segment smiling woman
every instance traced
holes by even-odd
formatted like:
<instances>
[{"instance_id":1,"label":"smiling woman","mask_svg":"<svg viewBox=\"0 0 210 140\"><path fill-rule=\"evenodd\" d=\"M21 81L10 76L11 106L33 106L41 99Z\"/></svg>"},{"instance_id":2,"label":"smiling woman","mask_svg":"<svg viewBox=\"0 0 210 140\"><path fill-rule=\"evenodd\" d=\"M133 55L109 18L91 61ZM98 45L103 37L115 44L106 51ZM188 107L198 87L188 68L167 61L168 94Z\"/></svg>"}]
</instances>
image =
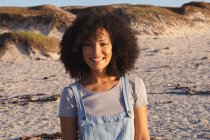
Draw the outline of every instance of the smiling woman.
<instances>
[{"instance_id":1,"label":"smiling woman","mask_svg":"<svg viewBox=\"0 0 210 140\"><path fill-rule=\"evenodd\" d=\"M117 76L118 78L122 76L127 72L134 67L135 61L138 58L139 50L135 36L133 31L130 27L128 22L119 17L115 15L111 14L99 15L92 14L88 15L83 15L78 18L74 21L73 25L69 27L64 34L63 38L61 42L61 60L64 64L66 70L72 78L81 79L86 79L90 74L90 70L82 55L85 44L86 45L94 46L93 48L99 48L95 45L99 45L99 36L100 38L100 46L102 43L102 39L105 39L109 40L112 50L111 60L107 66L105 73L110 76ZM104 44L109 42L103 42Z\"/></svg>"},{"instance_id":2,"label":"smiling woman","mask_svg":"<svg viewBox=\"0 0 210 140\"><path fill-rule=\"evenodd\" d=\"M96 14L94 15L85 15L78 17L71 27L66 30L61 42L61 59L67 72L69 72L71 77L76 79L76 82L64 88L61 97L59 113L61 124L61 129L63 140L77 140L79 138L83 140L102 140L105 138L111 140L148 140L149 136L147 122L147 112L146 108L147 102L146 90L143 81L137 77L131 77L125 74L133 67L139 53L139 51L136 38L128 23L118 16L111 14L104 14L100 15ZM77 135L77 131L79 131L79 136Z\"/></svg>"},{"instance_id":3,"label":"smiling woman","mask_svg":"<svg viewBox=\"0 0 210 140\"><path fill-rule=\"evenodd\" d=\"M109 63L111 59L112 55L112 45L109 36L108 32L104 29L103 28L99 28L96 32L96 37L95 41L87 42L86 41L82 49L83 56L84 60L89 67L91 71L91 73L100 73L105 72L105 69Z\"/></svg>"}]
</instances>

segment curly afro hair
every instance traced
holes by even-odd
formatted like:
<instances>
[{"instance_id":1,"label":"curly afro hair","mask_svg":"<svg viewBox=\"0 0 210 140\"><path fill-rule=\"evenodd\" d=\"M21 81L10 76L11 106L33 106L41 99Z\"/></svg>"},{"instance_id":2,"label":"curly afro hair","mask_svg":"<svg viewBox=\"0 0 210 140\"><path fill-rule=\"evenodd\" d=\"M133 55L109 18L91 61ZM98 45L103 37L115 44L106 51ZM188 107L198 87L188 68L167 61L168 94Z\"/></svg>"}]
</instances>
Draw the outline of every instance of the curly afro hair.
<instances>
[{"instance_id":1,"label":"curly afro hair","mask_svg":"<svg viewBox=\"0 0 210 140\"><path fill-rule=\"evenodd\" d=\"M61 55L60 60L64 65L66 72L70 74L71 78L82 79L89 75L90 71L88 66L85 62L82 56L82 47L86 40L91 39L95 39L95 35L97 30L101 28L105 29L109 34L112 45L112 57L107 67L106 72L107 75L119 77L123 76L124 74L134 67L135 61L138 57L139 51L137 40L132 29L130 28L129 23L120 17L116 15L112 14L91 14L87 15L81 15L74 21L73 25L68 28L64 34L60 44L61 46Z\"/></svg>"}]
</instances>

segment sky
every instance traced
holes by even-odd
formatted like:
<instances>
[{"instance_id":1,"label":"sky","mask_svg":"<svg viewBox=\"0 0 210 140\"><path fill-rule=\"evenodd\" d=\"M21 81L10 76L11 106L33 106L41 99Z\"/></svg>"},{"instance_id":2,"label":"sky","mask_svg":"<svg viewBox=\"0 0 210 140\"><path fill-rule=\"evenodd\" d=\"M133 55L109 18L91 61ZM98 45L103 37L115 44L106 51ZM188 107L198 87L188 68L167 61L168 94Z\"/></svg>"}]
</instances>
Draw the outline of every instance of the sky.
<instances>
[{"instance_id":1,"label":"sky","mask_svg":"<svg viewBox=\"0 0 210 140\"><path fill-rule=\"evenodd\" d=\"M46 4L52 4L60 7L63 6L94 6L101 5L118 4L122 3L137 4L145 4L157 6L162 6L175 7L179 7L186 3L193 1L194 0L0 0L0 7L5 6L15 6L24 7L41 5ZM195 0L198 1L202 1L210 3L210 0Z\"/></svg>"}]
</instances>

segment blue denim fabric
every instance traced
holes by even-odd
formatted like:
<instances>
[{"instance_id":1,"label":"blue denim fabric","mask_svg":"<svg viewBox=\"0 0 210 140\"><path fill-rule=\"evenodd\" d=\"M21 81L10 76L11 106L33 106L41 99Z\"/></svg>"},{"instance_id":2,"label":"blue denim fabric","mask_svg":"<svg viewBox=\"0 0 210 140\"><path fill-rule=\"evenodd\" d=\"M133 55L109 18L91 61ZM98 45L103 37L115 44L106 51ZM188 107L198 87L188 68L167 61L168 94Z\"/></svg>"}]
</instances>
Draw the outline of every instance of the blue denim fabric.
<instances>
[{"instance_id":1,"label":"blue denim fabric","mask_svg":"<svg viewBox=\"0 0 210 140\"><path fill-rule=\"evenodd\" d=\"M128 93L128 79L125 75L125 77L122 77L123 96L125 104L126 110L123 112L116 114L108 116L91 116L86 113L85 107L82 98L81 90L79 86L75 83L71 87L73 91L77 105L78 123L79 131L79 135L81 140L134 140L134 115L132 103L130 103L128 99L131 98L132 95Z\"/></svg>"}]
</instances>

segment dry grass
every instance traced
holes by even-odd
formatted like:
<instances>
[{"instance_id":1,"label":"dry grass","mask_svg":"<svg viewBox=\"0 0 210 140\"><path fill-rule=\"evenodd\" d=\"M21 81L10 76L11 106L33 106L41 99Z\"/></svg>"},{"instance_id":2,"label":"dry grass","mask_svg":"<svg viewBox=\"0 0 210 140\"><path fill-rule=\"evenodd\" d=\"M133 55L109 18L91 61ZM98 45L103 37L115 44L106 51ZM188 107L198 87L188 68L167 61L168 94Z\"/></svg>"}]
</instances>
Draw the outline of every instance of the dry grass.
<instances>
[{"instance_id":1,"label":"dry grass","mask_svg":"<svg viewBox=\"0 0 210 140\"><path fill-rule=\"evenodd\" d=\"M50 26L52 28L67 28L71 24L74 19L70 16L70 12L77 15L81 14L104 13L114 13L122 16L128 20L136 21L140 19L146 20L150 22L164 21L166 24L170 24L175 21L179 20L180 21L188 22L185 16L195 12L200 12L206 15L210 15L210 4L203 2L193 2L185 4L181 8L164 7L160 7L145 5L136 5L124 4L106 5L102 6L84 7L80 6L70 7L70 6L60 8L52 5L44 5L26 8L22 7L0 7L0 25L7 26L8 23L18 21L14 23L20 23L27 22L27 19L33 20L33 22L37 24L39 23ZM68 14L63 11L68 11Z\"/></svg>"},{"instance_id":2,"label":"dry grass","mask_svg":"<svg viewBox=\"0 0 210 140\"><path fill-rule=\"evenodd\" d=\"M0 14L9 14L13 15L14 14L21 15L25 15L25 16L29 15L34 16L32 15L37 15L44 14L40 11L36 10L29 10L28 8L24 8L23 6L23 8L19 7L1 7L0 10Z\"/></svg>"},{"instance_id":3,"label":"dry grass","mask_svg":"<svg viewBox=\"0 0 210 140\"><path fill-rule=\"evenodd\" d=\"M12 43L17 45L21 45L25 46L27 51L30 52L34 50L39 50L46 53L59 53L60 49L59 44L59 40L52 38L50 38L44 35L32 33L30 32L15 32L11 33L5 33L0 35L0 52L6 51L5 50L5 45L8 43Z\"/></svg>"},{"instance_id":4,"label":"dry grass","mask_svg":"<svg viewBox=\"0 0 210 140\"><path fill-rule=\"evenodd\" d=\"M44 11L42 10L54 12L58 11L62 11L62 9L54 5L48 4L44 5L37 6L31 7L30 7L27 9L34 10L39 10Z\"/></svg>"},{"instance_id":5,"label":"dry grass","mask_svg":"<svg viewBox=\"0 0 210 140\"><path fill-rule=\"evenodd\" d=\"M136 6L131 6L126 9L126 13L128 13L131 17L135 19L139 18L143 18L148 20L155 21L155 17L161 16L167 19L182 18L181 16L167 9L159 7L151 6L146 6L138 5L134 5Z\"/></svg>"},{"instance_id":6,"label":"dry grass","mask_svg":"<svg viewBox=\"0 0 210 140\"><path fill-rule=\"evenodd\" d=\"M210 10L210 3L202 2L189 2L191 3L187 3L182 6L191 6L198 7L204 9Z\"/></svg>"},{"instance_id":7,"label":"dry grass","mask_svg":"<svg viewBox=\"0 0 210 140\"><path fill-rule=\"evenodd\" d=\"M66 13L61 9L59 7L48 5L42 5L44 6L39 6L26 8L22 7L0 7L0 20L1 18L0 25L3 26L8 26L9 23L13 22L22 23L32 18L34 23L40 23L44 25L48 25L52 28L67 28L72 21L72 16L71 18L70 14Z\"/></svg>"},{"instance_id":8,"label":"dry grass","mask_svg":"<svg viewBox=\"0 0 210 140\"><path fill-rule=\"evenodd\" d=\"M114 13L118 8L119 7L114 8L116 7L113 7L113 5L108 5L104 6L97 6L89 7L73 8L67 8L66 6L65 10L67 10L67 11L77 15L82 14L100 14L98 13L102 14L109 13Z\"/></svg>"},{"instance_id":9,"label":"dry grass","mask_svg":"<svg viewBox=\"0 0 210 140\"><path fill-rule=\"evenodd\" d=\"M77 15L84 14L89 14L102 13L100 14L109 13L114 13L123 17L127 20L130 21L137 21L139 18L150 21L150 22L154 22L158 20L166 20L179 19L184 20L184 17L183 17L177 13L174 12L168 9L159 7L142 5L138 5L122 4L117 5L117 4L115 5L96 6L90 7L63 7L63 9L67 11Z\"/></svg>"},{"instance_id":10,"label":"dry grass","mask_svg":"<svg viewBox=\"0 0 210 140\"><path fill-rule=\"evenodd\" d=\"M195 13L202 13L203 15L210 16L210 10L203 9L198 7L190 6L184 6L183 9L183 14L185 15L189 15Z\"/></svg>"},{"instance_id":11,"label":"dry grass","mask_svg":"<svg viewBox=\"0 0 210 140\"><path fill-rule=\"evenodd\" d=\"M205 15L210 15L210 3L200 2L192 2L184 4L182 7L164 7L176 13L180 14L184 16L184 15L188 15L193 13L200 12Z\"/></svg>"},{"instance_id":12,"label":"dry grass","mask_svg":"<svg viewBox=\"0 0 210 140\"><path fill-rule=\"evenodd\" d=\"M0 7L0 26L4 27L19 28L31 27L35 28L39 25L43 26L50 30L54 28L61 29L60 31L63 31L71 24L75 18L74 15L100 13L102 14L107 13L114 13L121 16L130 22L134 22L136 25L140 26L143 24L155 29L159 30L160 25L162 27L166 25L170 26L182 25L187 25L191 26L195 25L195 21L202 21L202 20L206 22L205 18L210 17L210 3L200 2L192 2L183 5L183 6L178 8L172 7L161 7L145 5L118 4L113 5L95 6L91 7L77 6L68 6L60 8L52 5L44 5L26 8L22 7ZM199 15L202 15L202 19L199 19ZM193 14L198 13L200 14Z\"/></svg>"},{"instance_id":13,"label":"dry grass","mask_svg":"<svg viewBox=\"0 0 210 140\"><path fill-rule=\"evenodd\" d=\"M166 22L166 23L170 24L170 19L173 23L174 20L183 20L181 21L187 20L185 17L177 12L174 11L169 8L160 7L145 5L140 5L121 4L117 5L108 5L102 6L84 7L63 7L63 9L67 11L77 15L86 13L84 14L105 13L114 13L118 15L122 16L126 19L130 21L136 21L139 19L143 19L152 22L162 21L165 20Z\"/></svg>"}]
</instances>

